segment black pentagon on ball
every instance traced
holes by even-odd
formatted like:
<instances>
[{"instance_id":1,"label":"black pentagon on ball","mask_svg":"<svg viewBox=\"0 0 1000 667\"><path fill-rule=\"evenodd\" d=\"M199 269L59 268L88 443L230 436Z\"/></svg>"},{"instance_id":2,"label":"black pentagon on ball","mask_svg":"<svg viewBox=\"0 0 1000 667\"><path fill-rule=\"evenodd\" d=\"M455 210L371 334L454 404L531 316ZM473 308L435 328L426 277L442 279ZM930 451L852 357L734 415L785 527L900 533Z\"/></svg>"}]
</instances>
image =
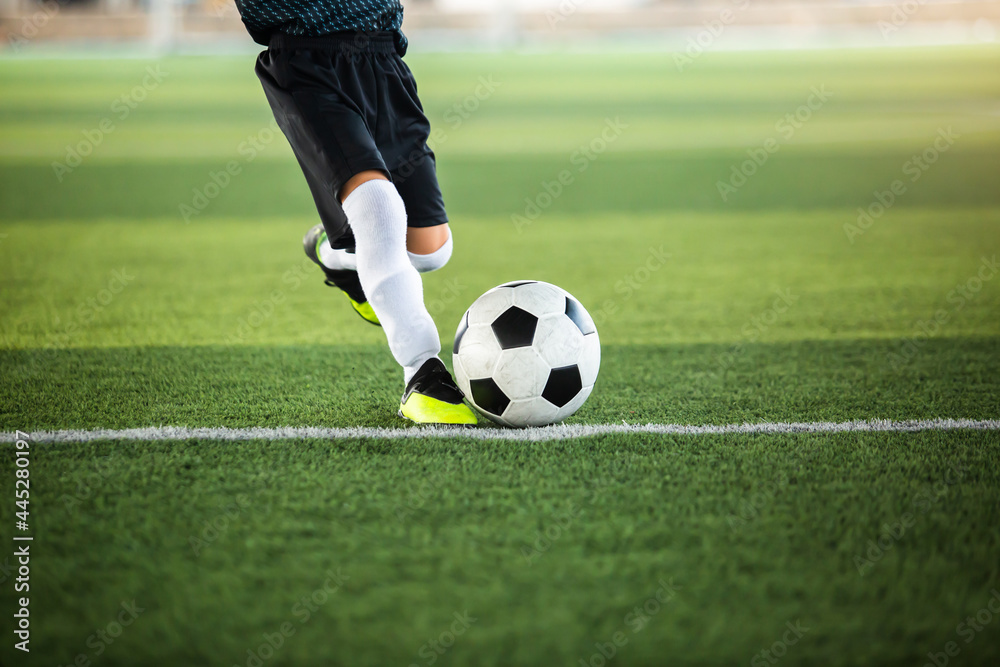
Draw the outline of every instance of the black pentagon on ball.
<instances>
[{"instance_id":1,"label":"black pentagon on ball","mask_svg":"<svg viewBox=\"0 0 1000 667\"><path fill-rule=\"evenodd\" d=\"M513 305L495 319L491 326L501 348L505 350L514 348L531 346L538 319L530 313Z\"/></svg>"},{"instance_id":2,"label":"black pentagon on ball","mask_svg":"<svg viewBox=\"0 0 1000 667\"><path fill-rule=\"evenodd\" d=\"M469 327L468 320L469 314L467 310L461 320L456 333L453 346L453 354L457 354L459 350L460 344L462 339Z\"/></svg>"},{"instance_id":3,"label":"black pentagon on ball","mask_svg":"<svg viewBox=\"0 0 1000 667\"><path fill-rule=\"evenodd\" d=\"M561 408L568 404L582 389L582 380L578 367L575 365L552 369L549 376L545 387L542 393L542 397L555 406Z\"/></svg>"},{"instance_id":4,"label":"black pentagon on ball","mask_svg":"<svg viewBox=\"0 0 1000 667\"><path fill-rule=\"evenodd\" d=\"M519 286L529 284L533 284L537 282L532 280L527 280L523 281L517 281L508 283L501 285L501 287L510 288L515 288Z\"/></svg>"},{"instance_id":5,"label":"black pentagon on ball","mask_svg":"<svg viewBox=\"0 0 1000 667\"><path fill-rule=\"evenodd\" d=\"M579 302L570 297L566 297L565 313L574 323L580 330L583 335L588 335L596 332L596 327L591 317Z\"/></svg>"},{"instance_id":6,"label":"black pentagon on ball","mask_svg":"<svg viewBox=\"0 0 1000 667\"><path fill-rule=\"evenodd\" d=\"M477 407L496 416L500 416L509 404L510 400L492 378L486 378L484 379L474 379L470 381L470 385L473 401Z\"/></svg>"}]
</instances>

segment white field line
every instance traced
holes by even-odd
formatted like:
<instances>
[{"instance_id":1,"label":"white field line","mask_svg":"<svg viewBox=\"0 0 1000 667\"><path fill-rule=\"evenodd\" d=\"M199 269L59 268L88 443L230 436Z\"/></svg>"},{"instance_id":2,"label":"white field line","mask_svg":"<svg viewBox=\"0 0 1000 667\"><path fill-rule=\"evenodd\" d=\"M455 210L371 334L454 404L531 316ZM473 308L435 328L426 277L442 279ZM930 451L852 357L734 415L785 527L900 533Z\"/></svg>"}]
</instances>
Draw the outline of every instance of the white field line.
<instances>
[{"instance_id":1,"label":"white field line","mask_svg":"<svg viewBox=\"0 0 1000 667\"><path fill-rule=\"evenodd\" d=\"M648 424L558 425L529 429L432 427L388 428L347 427L339 428L307 427L242 428L165 426L114 430L107 429L43 431L28 432L32 443L81 443L108 440L155 441L174 441L191 439L225 441L323 439L331 440L354 439L396 440L401 439L454 438L508 441L551 441L612 434L675 435L825 433L862 432L899 432L973 430L993 431L1000 430L1000 420L940 419L898 421L878 420L838 422L774 423L752 423L721 425ZM1 442L13 442L16 434L4 431L0 436Z\"/></svg>"}]
</instances>

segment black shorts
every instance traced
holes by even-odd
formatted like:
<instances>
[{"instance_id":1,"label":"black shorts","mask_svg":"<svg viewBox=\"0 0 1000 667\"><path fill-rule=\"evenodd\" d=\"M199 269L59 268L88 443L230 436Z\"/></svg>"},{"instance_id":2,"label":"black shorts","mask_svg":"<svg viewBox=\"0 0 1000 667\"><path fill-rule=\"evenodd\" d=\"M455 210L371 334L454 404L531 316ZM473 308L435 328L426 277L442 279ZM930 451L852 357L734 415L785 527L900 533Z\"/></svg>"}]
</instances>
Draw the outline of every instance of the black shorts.
<instances>
[{"instance_id":1,"label":"black shorts","mask_svg":"<svg viewBox=\"0 0 1000 667\"><path fill-rule=\"evenodd\" d=\"M355 174L367 170L380 170L390 178L404 201L409 227L428 227L448 222L436 174L434 154L426 144L431 128L419 101L413 75L396 51L394 33L337 33L321 37L297 37L279 34L272 38L268 49L260 54L255 68L278 124L289 141L306 178L330 242L350 235L345 214L338 197L341 187Z\"/></svg>"}]
</instances>

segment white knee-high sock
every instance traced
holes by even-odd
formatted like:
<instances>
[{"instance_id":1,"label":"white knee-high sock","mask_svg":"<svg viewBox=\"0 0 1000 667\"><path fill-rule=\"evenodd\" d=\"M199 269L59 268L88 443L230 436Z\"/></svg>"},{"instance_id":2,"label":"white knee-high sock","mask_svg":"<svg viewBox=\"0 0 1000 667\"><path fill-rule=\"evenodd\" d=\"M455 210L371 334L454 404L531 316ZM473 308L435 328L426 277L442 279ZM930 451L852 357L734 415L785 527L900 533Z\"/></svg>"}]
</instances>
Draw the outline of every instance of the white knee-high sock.
<instances>
[{"instance_id":1,"label":"white knee-high sock","mask_svg":"<svg viewBox=\"0 0 1000 667\"><path fill-rule=\"evenodd\" d=\"M404 369L404 381L408 382L423 363L440 352L440 340L434 322L424 306L421 278L408 259L406 248L406 213L402 199L391 182L384 180L370 180L357 187L342 203L356 241L357 270L364 291L386 334L391 352L396 360Z\"/></svg>"}]
</instances>

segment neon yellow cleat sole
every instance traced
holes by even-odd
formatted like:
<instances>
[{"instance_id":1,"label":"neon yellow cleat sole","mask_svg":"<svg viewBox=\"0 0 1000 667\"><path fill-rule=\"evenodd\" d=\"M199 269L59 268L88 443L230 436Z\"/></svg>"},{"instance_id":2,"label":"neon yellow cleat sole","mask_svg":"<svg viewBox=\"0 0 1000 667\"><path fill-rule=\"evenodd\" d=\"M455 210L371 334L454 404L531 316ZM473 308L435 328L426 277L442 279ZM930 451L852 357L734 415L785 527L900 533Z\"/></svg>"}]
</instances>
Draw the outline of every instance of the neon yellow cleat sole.
<instances>
[{"instance_id":1,"label":"neon yellow cleat sole","mask_svg":"<svg viewBox=\"0 0 1000 667\"><path fill-rule=\"evenodd\" d=\"M478 423L478 419L470 407L464 403L464 396L441 361L436 357L428 360L420 367L408 384L401 400L398 415L419 424L473 426Z\"/></svg>"},{"instance_id":2,"label":"neon yellow cleat sole","mask_svg":"<svg viewBox=\"0 0 1000 667\"><path fill-rule=\"evenodd\" d=\"M474 412L465 403L453 404L416 393L411 393L405 403L400 404L398 415L417 423L424 424L474 426L478 424L478 420Z\"/></svg>"},{"instance_id":3,"label":"neon yellow cleat sole","mask_svg":"<svg viewBox=\"0 0 1000 667\"><path fill-rule=\"evenodd\" d=\"M355 311L366 321L377 326L381 326L380 322L371 305L367 301L360 303L356 301L345 292L345 296L347 297Z\"/></svg>"}]
</instances>

